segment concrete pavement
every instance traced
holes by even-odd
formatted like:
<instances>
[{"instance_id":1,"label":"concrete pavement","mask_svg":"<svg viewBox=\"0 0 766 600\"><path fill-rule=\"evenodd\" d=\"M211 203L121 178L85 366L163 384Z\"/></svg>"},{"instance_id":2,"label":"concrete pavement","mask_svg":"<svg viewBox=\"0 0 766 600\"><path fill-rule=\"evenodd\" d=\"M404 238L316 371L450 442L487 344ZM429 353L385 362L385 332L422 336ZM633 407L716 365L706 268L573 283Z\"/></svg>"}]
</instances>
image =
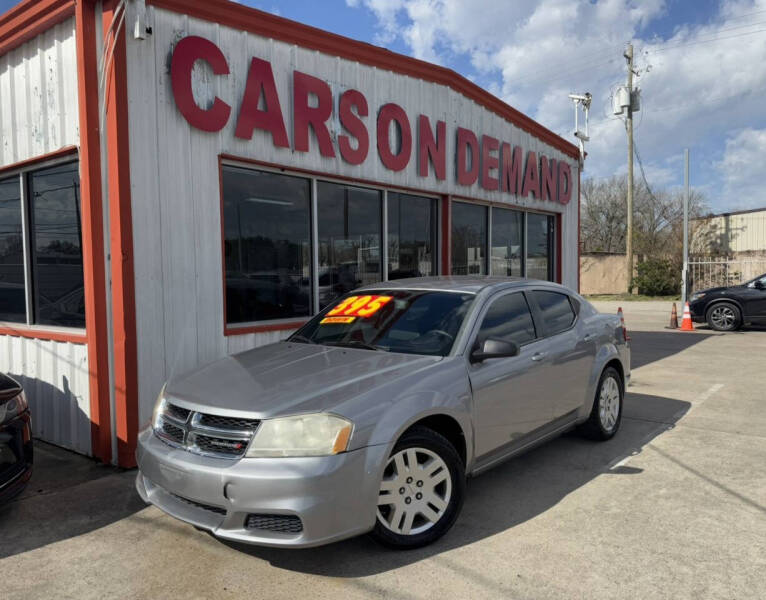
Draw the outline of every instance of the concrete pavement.
<instances>
[{"instance_id":1,"label":"concrete pavement","mask_svg":"<svg viewBox=\"0 0 766 600\"><path fill-rule=\"evenodd\" d=\"M766 445L766 330L719 335L706 330L685 334L665 330L671 303L623 303L633 347L633 381L626 398L622 430L611 442L596 444L570 434L469 481L465 507L453 530L435 546L409 552L390 552L364 537L317 549L288 551L227 545L138 502L132 487L133 472L122 473L38 443L39 467L25 496L0 512L0 568L4 598L333 598L637 598L766 598ZM598 303L603 312L616 311L617 303Z\"/></svg>"}]
</instances>

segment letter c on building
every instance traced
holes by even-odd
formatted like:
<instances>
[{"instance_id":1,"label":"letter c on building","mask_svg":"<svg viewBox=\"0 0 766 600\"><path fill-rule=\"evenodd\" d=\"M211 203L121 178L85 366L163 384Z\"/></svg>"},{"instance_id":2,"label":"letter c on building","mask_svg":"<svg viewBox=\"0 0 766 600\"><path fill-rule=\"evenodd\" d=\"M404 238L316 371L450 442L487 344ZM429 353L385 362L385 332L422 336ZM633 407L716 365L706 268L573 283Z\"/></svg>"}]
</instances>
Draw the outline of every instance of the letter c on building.
<instances>
[{"instance_id":1,"label":"letter c on building","mask_svg":"<svg viewBox=\"0 0 766 600\"><path fill-rule=\"evenodd\" d=\"M198 36L189 36L184 38L177 43L173 52L171 63L171 77L174 99L179 110L189 123L194 127L204 131L215 132L220 131L226 124L230 115L231 107L216 96L211 107L207 109L200 108L195 102L192 87L192 70L197 60L203 60L207 61L216 75L228 75L230 71L224 55L221 51L213 42Z\"/></svg>"}]
</instances>

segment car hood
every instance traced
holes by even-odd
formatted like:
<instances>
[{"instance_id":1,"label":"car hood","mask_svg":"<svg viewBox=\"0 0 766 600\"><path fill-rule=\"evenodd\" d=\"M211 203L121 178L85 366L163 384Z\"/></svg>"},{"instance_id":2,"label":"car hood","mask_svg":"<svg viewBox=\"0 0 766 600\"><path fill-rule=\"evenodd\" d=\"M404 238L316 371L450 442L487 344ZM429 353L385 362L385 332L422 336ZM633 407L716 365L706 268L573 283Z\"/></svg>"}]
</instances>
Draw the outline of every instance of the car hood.
<instances>
[{"instance_id":1,"label":"car hood","mask_svg":"<svg viewBox=\"0 0 766 600\"><path fill-rule=\"evenodd\" d=\"M728 287L716 287L699 290L693 293L699 293L708 294L717 292L721 292L730 290L736 287L742 287L740 286L732 286Z\"/></svg>"},{"instance_id":2,"label":"car hood","mask_svg":"<svg viewBox=\"0 0 766 600\"><path fill-rule=\"evenodd\" d=\"M193 410L212 412L227 416L249 416L255 418L265 418L306 412L329 411L345 402L440 362L442 357L409 355L352 348L334 347L300 343L280 342L224 358L169 381L164 392L168 400Z\"/></svg>"}]
</instances>

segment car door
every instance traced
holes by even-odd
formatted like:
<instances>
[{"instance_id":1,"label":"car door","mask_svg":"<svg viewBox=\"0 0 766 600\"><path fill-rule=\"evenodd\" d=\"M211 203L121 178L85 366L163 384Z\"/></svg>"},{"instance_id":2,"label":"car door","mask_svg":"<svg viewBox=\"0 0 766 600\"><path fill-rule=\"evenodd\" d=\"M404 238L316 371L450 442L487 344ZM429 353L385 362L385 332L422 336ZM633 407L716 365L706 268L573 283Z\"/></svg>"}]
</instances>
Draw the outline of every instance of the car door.
<instances>
[{"instance_id":1,"label":"car door","mask_svg":"<svg viewBox=\"0 0 766 600\"><path fill-rule=\"evenodd\" d=\"M746 286L742 292L741 297L746 320L758 323L762 323L766 322L766 275Z\"/></svg>"},{"instance_id":2,"label":"car door","mask_svg":"<svg viewBox=\"0 0 766 600\"><path fill-rule=\"evenodd\" d=\"M550 421L552 410L543 371L544 360L539 348L541 344L527 299L522 291L501 294L492 298L484 309L466 356L474 403L475 435L475 450L477 459L513 442ZM492 359L471 365L468 355L471 349L490 337L512 341L520 345L520 354L514 357Z\"/></svg>"},{"instance_id":3,"label":"car door","mask_svg":"<svg viewBox=\"0 0 766 600\"><path fill-rule=\"evenodd\" d=\"M543 350L546 354L549 390L553 408L553 420L562 417L582 407L595 356L595 340L588 336L577 319L577 311L570 296L563 292L538 289L528 293L534 312L542 326L545 342Z\"/></svg>"}]
</instances>

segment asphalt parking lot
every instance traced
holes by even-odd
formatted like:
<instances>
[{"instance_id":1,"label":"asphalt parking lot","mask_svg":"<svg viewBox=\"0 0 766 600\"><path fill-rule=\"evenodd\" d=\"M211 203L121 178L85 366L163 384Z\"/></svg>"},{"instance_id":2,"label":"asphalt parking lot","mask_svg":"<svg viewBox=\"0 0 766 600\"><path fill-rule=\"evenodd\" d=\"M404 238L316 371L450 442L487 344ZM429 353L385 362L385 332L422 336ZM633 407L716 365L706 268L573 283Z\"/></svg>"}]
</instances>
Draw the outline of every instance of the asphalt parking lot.
<instances>
[{"instance_id":1,"label":"asphalt parking lot","mask_svg":"<svg viewBox=\"0 0 766 600\"><path fill-rule=\"evenodd\" d=\"M245 547L222 543L141 503L133 489L134 472L121 472L38 442L36 471L25 495L0 512L0 595L6 598L368 598L416 599L424 598L765 598L766 590L766 329L720 335L701 327L695 334L666 331L669 303L639 302L623 304L633 347L633 379L626 397L622 430L613 440L598 445L570 434L469 481L465 508L454 529L434 546L408 552L390 552L364 537L316 549L293 551ZM603 313L616 310L616 303L598 303Z\"/></svg>"}]
</instances>

